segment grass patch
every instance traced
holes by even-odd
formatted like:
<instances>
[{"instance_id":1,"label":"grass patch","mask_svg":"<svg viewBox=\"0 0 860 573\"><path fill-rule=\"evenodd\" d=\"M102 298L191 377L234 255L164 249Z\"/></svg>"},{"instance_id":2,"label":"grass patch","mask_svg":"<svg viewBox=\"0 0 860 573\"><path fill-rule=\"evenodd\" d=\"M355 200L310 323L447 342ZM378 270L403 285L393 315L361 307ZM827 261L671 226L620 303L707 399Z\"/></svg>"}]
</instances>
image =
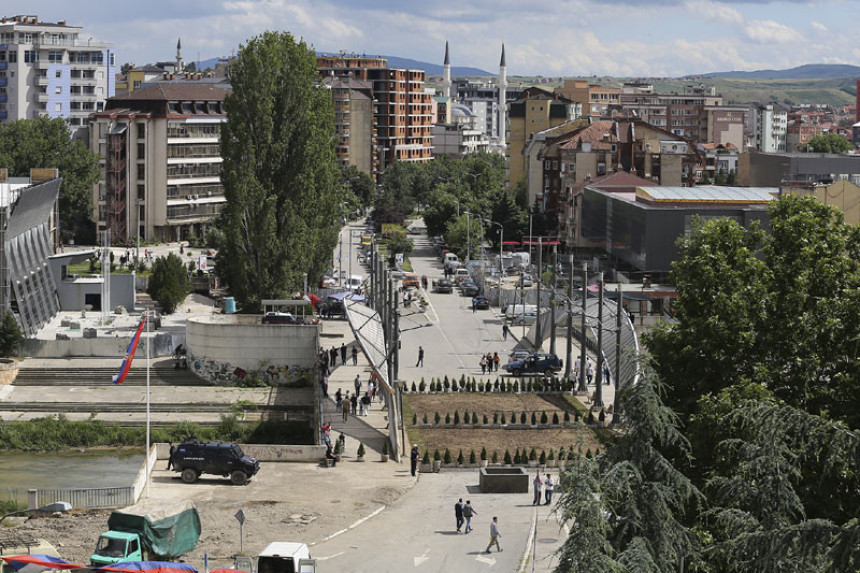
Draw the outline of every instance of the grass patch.
<instances>
[{"instance_id":1,"label":"grass patch","mask_svg":"<svg viewBox=\"0 0 860 573\"><path fill-rule=\"evenodd\" d=\"M10 513L27 509L27 505L26 500L22 499L15 495L15 492L8 490L0 493L0 516Z\"/></svg>"},{"instance_id":2,"label":"grass patch","mask_svg":"<svg viewBox=\"0 0 860 573\"><path fill-rule=\"evenodd\" d=\"M583 416L587 416L588 408L575 396L570 395L566 393L564 395L564 399L571 404L578 414Z\"/></svg>"},{"instance_id":3,"label":"grass patch","mask_svg":"<svg viewBox=\"0 0 860 573\"><path fill-rule=\"evenodd\" d=\"M145 427L126 427L97 420L71 421L64 416L54 416L25 421L0 421L0 449L23 451L54 451L72 448L145 446ZM151 433L151 442L179 442L188 437L194 436L205 441L220 441L262 444L312 444L314 439L313 432L308 423L297 421L275 421L269 420L252 423L242 423L233 415L223 415L218 426L202 426L188 422L183 422L166 427L152 428Z\"/></svg>"}]
</instances>

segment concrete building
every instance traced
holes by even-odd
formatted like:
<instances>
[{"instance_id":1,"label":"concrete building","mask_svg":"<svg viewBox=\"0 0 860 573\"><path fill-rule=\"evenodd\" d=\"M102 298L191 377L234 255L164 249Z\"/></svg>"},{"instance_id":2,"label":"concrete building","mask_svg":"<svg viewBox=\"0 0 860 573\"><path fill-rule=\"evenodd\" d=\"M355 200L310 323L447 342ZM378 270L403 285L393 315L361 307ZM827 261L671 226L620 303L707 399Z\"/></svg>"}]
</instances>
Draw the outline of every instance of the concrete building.
<instances>
[{"instance_id":1,"label":"concrete building","mask_svg":"<svg viewBox=\"0 0 860 573\"><path fill-rule=\"evenodd\" d=\"M52 221L62 179L55 178L31 185L30 180L6 179L5 170L0 175L0 259L0 313L12 309L25 336L32 337L55 316L60 309L55 280L49 261L54 249Z\"/></svg>"},{"instance_id":2,"label":"concrete building","mask_svg":"<svg viewBox=\"0 0 860 573\"><path fill-rule=\"evenodd\" d=\"M786 152L788 120L788 110L779 104L751 105L748 117L751 146L760 151L768 153Z\"/></svg>"},{"instance_id":3,"label":"concrete building","mask_svg":"<svg viewBox=\"0 0 860 573\"><path fill-rule=\"evenodd\" d=\"M677 239L691 230L694 216L705 218L731 218L746 227L759 220L766 231L769 227L768 204L778 196L778 188L749 188L710 186L690 187L636 187L634 192L612 192L586 186L583 193L582 234L584 245L616 259L619 269L667 273L678 256Z\"/></svg>"},{"instance_id":4,"label":"concrete building","mask_svg":"<svg viewBox=\"0 0 860 573\"><path fill-rule=\"evenodd\" d=\"M431 94L424 91L425 71L418 70L391 69L384 58L349 56L318 56L317 65L321 77L351 77L358 80L370 82L373 88L374 124L378 146L376 153L379 172L395 161L425 162L432 160L432 122L434 101Z\"/></svg>"},{"instance_id":5,"label":"concrete building","mask_svg":"<svg viewBox=\"0 0 860 573\"><path fill-rule=\"evenodd\" d=\"M841 180L826 184L817 183L788 185L781 188L781 195L813 196L822 203L835 207L843 212L845 224L855 226L860 225L860 186L847 180Z\"/></svg>"},{"instance_id":6,"label":"concrete building","mask_svg":"<svg viewBox=\"0 0 860 573\"><path fill-rule=\"evenodd\" d=\"M598 118L608 116L611 106L620 107L621 88L606 87L596 84L592 84L585 80L575 80L564 80L562 87L555 88L554 93L575 102L582 103L583 116Z\"/></svg>"},{"instance_id":7,"label":"concrete building","mask_svg":"<svg viewBox=\"0 0 860 573\"><path fill-rule=\"evenodd\" d=\"M573 120L577 119L576 112L577 108L572 101L535 87L531 87L522 92L516 101L511 102L509 113L509 128L507 141L509 153L509 181L511 186L515 186L522 177L527 176L525 151L528 144L534 134L559 126Z\"/></svg>"},{"instance_id":8,"label":"concrete building","mask_svg":"<svg viewBox=\"0 0 860 573\"><path fill-rule=\"evenodd\" d=\"M478 125L490 140L499 140L500 129L498 124L500 116L499 111L499 103L500 97L498 84L491 82L479 82L466 79L455 81L456 101L467 106L475 116L481 118ZM514 101L519 98L522 88L507 85L505 92L505 101Z\"/></svg>"},{"instance_id":9,"label":"concrete building","mask_svg":"<svg viewBox=\"0 0 860 573\"><path fill-rule=\"evenodd\" d=\"M480 118L476 117L468 107L459 103L450 104L445 107L451 111L448 123L437 123L433 126L434 146L433 153L435 157L443 155L454 158L461 158L466 155L472 153L489 151L490 142L483 131L478 128Z\"/></svg>"},{"instance_id":10,"label":"concrete building","mask_svg":"<svg viewBox=\"0 0 860 573\"><path fill-rule=\"evenodd\" d=\"M335 113L335 127L337 134L336 152L339 165L344 166L351 165L375 178L378 173L378 159L375 152L377 145L374 123L373 88L370 82L357 80L353 78L329 76L323 79L323 84L331 90Z\"/></svg>"},{"instance_id":11,"label":"concrete building","mask_svg":"<svg viewBox=\"0 0 860 573\"><path fill-rule=\"evenodd\" d=\"M73 135L86 139L86 134L78 131L87 126L87 119L90 114L102 110L106 100L114 95L115 55L109 44L82 38L83 27L67 25L65 21L54 23L43 22L35 15L20 15L0 18L0 121L11 121L41 117L66 118Z\"/></svg>"},{"instance_id":12,"label":"concrete building","mask_svg":"<svg viewBox=\"0 0 860 573\"><path fill-rule=\"evenodd\" d=\"M225 203L220 177L222 161L219 148L220 128L226 119L223 101L228 91L205 85L164 83L134 91L130 95L108 99L105 111L92 115L90 148L99 152L103 177L93 189L94 218L99 232L110 228L113 244L133 243L137 240L174 241L186 239L190 234L200 236L204 226L219 214Z\"/></svg>"},{"instance_id":13,"label":"concrete building","mask_svg":"<svg viewBox=\"0 0 860 573\"><path fill-rule=\"evenodd\" d=\"M850 155L811 153L771 153L751 152L740 155L738 162L738 184L744 186L769 186L780 187L801 184L827 184L845 179L860 186L860 155Z\"/></svg>"},{"instance_id":14,"label":"concrete building","mask_svg":"<svg viewBox=\"0 0 860 573\"><path fill-rule=\"evenodd\" d=\"M718 174L728 177L733 171L737 175L738 150L733 144L698 143L698 149L700 154L704 159L704 168L703 179L710 181L714 181Z\"/></svg>"}]
</instances>

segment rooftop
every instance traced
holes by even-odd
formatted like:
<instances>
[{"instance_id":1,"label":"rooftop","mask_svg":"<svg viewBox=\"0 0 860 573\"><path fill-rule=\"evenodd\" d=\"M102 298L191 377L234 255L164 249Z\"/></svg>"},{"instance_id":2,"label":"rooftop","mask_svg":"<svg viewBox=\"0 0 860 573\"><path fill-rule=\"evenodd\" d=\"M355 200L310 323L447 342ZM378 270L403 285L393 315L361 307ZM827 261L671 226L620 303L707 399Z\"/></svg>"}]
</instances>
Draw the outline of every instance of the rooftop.
<instances>
[{"instance_id":1,"label":"rooftop","mask_svg":"<svg viewBox=\"0 0 860 573\"><path fill-rule=\"evenodd\" d=\"M133 91L129 94L117 96L111 99L115 101L138 101L142 100L153 101L221 101L226 97L228 90L207 84L189 83L160 83Z\"/></svg>"},{"instance_id":2,"label":"rooftop","mask_svg":"<svg viewBox=\"0 0 860 573\"><path fill-rule=\"evenodd\" d=\"M779 192L779 188L765 187L746 187L712 186L684 187L664 186L650 187L636 187L636 200L654 203L723 203L764 204L774 200Z\"/></svg>"}]
</instances>

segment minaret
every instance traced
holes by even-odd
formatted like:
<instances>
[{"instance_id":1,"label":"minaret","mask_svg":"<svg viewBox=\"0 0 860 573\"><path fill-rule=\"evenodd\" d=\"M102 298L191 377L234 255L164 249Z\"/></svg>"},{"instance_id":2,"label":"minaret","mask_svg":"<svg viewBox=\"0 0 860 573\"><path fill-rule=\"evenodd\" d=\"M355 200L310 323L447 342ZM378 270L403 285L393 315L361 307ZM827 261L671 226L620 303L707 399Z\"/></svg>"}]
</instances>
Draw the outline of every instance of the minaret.
<instances>
[{"instance_id":1,"label":"minaret","mask_svg":"<svg viewBox=\"0 0 860 573\"><path fill-rule=\"evenodd\" d=\"M451 69L449 55L449 48L448 41L446 41L445 54L443 66L443 77L442 81L443 95L450 100L452 88Z\"/></svg>"},{"instance_id":2,"label":"minaret","mask_svg":"<svg viewBox=\"0 0 860 573\"><path fill-rule=\"evenodd\" d=\"M181 38L177 41L176 62L176 73L181 73L184 71L185 67L184 61L182 55Z\"/></svg>"},{"instance_id":3,"label":"minaret","mask_svg":"<svg viewBox=\"0 0 860 573\"><path fill-rule=\"evenodd\" d=\"M498 133L500 141L504 146L506 143L506 119L507 115L506 104L506 91L507 87L505 53L504 43L502 47L499 72L499 79L498 83L499 89L499 97L498 101L499 107L499 118Z\"/></svg>"}]
</instances>

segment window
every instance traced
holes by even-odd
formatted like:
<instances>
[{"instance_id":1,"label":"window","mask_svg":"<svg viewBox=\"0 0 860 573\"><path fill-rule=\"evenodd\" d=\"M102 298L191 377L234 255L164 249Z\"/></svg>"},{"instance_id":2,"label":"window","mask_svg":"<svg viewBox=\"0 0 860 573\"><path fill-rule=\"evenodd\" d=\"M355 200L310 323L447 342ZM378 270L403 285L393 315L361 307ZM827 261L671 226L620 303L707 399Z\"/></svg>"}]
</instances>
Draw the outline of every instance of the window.
<instances>
[{"instance_id":1,"label":"window","mask_svg":"<svg viewBox=\"0 0 860 573\"><path fill-rule=\"evenodd\" d=\"M146 124L142 122L138 122L140 123L137 123L137 135L138 139L145 139L146 133Z\"/></svg>"},{"instance_id":2,"label":"window","mask_svg":"<svg viewBox=\"0 0 860 573\"><path fill-rule=\"evenodd\" d=\"M57 78L61 78L62 76L62 71L60 70L56 70L55 73L55 77Z\"/></svg>"},{"instance_id":3,"label":"window","mask_svg":"<svg viewBox=\"0 0 860 573\"><path fill-rule=\"evenodd\" d=\"M90 59L92 63L103 63L104 59L104 54L101 52L94 52L90 54Z\"/></svg>"},{"instance_id":4,"label":"window","mask_svg":"<svg viewBox=\"0 0 860 573\"><path fill-rule=\"evenodd\" d=\"M38 52L31 50L25 50L24 54L25 58L25 63L33 63L38 62Z\"/></svg>"},{"instance_id":5,"label":"window","mask_svg":"<svg viewBox=\"0 0 860 573\"><path fill-rule=\"evenodd\" d=\"M6 51L4 50L2 51L0 51L0 62L5 61L6 61Z\"/></svg>"},{"instance_id":6,"label":"window","mask_svg":"<svg viewBox=\"0 0 860 573\"><path fill-rule=\"evenodd\" d=\"M55 103L55 112L62 112L62 105L61 103L57 103L56 105Z\"/></svg>"},{"instance_id":7,"label":"window","mask_svg":"<svg viewBox=\"0 0 860 573\"><path fill-rule=\"evenodd\" d=\"M61 94L62 92L62 87L60 86L56 86L55 89L55 94Z\"/></svg>"},{"instance_id":8,"label":"window","mask_svg":"<svg viewBox=\"0 0 860 573\"><path fill-rule=\"evenodd\" d=\"M11 63L16 63L17 61L17 51L13 50L9 52L8 57L8 61Z\"/></svg>"},{"instance_id":9,"label":"window","mask_svg":"<svg viewBox=\"0 0 860 573\"><path fill-rule=\"evenodd\" d=\"M54 63L62 63L63 59L63 51L49 51L48 56L48 61Z\"/></svg>"},{"instance_id":10,"label":"window","mask_svg":"<svg viewBox=\"0 0 860 573\"><path fill-rule=\"evenodd\" d=\"M138 143L137 148L137 157L140 159L145 159L145 144L143 143Z\"/></svg>"}]
</instances>

